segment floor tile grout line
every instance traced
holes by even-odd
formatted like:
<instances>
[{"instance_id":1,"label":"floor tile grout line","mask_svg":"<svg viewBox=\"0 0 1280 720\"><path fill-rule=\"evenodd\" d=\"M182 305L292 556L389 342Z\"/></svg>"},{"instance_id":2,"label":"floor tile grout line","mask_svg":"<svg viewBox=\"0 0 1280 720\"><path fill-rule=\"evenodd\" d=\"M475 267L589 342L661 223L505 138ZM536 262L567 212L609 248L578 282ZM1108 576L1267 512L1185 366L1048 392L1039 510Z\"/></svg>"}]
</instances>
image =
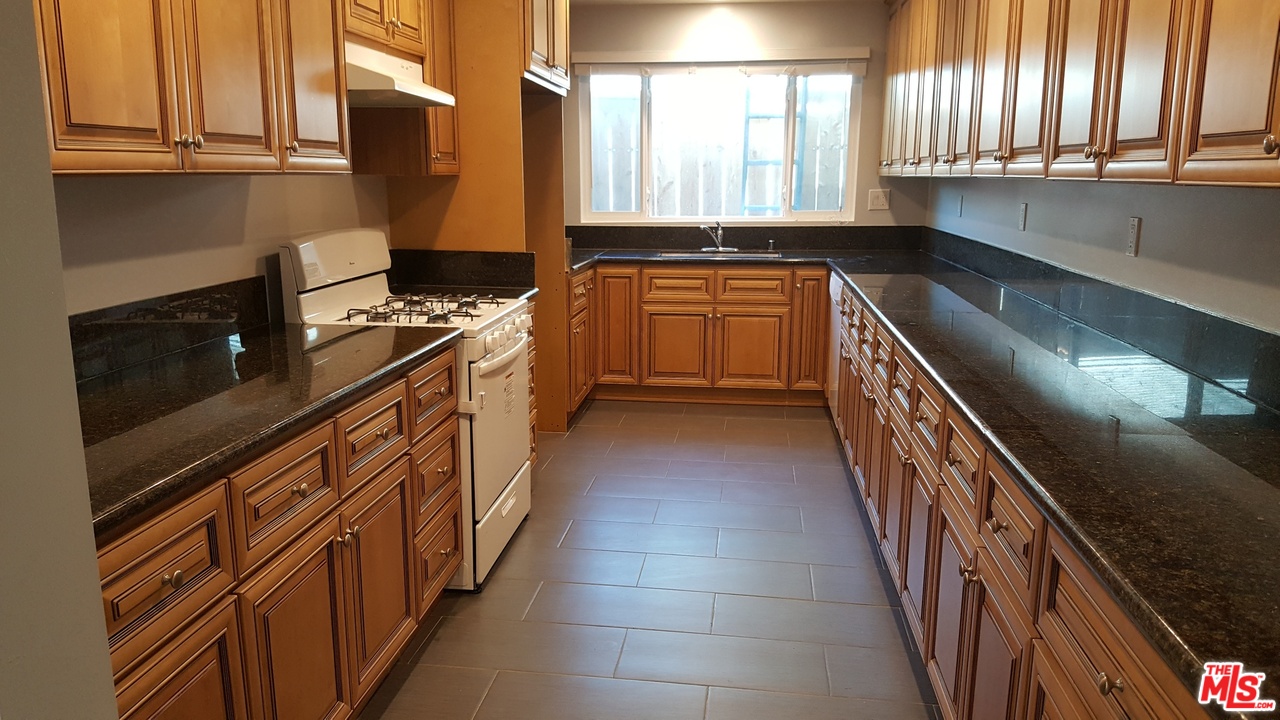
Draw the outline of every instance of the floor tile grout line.
<instances>
[{"instance_id":1,"label":"floor tile grout line","mask_svg":"<svg viewBox=\"0 0 1280 720\"><path fill-rule=\"evenodd\" d=\"M544 580L538 580L538 585L530 599L526 605L520 617L520 622L526 622L529 612L536 601L543 587L547 582Z\"/></svg>"},{"instance_id":2,"label":"floor tile grout line","mask_svg":"<svg viewBox=\"0 0 1280 720\"><path fill-rule=\"evenodd\" d=\"M496 669L496 671L486 687L484 692L481 696L480 702L476 706L474 710L470 715L469 720L473 720L478 716L483 705L497 680L498 675L503 671L500 669Z\"/></svg>"},{"instance_id":3,"label":"floor tile grout line","mask_svg":"<svg viewBox=\"0 0 1280 720\"><path fill-rule=\"evenodd\" d=\"M622 657L626 647L626 642L629 636L630 629L625 629L622 643L620 645L618 656L615 662L615 666L611 677L616 678L618 677L618 673L620 666Z\"/></svg>"}]
</instances>

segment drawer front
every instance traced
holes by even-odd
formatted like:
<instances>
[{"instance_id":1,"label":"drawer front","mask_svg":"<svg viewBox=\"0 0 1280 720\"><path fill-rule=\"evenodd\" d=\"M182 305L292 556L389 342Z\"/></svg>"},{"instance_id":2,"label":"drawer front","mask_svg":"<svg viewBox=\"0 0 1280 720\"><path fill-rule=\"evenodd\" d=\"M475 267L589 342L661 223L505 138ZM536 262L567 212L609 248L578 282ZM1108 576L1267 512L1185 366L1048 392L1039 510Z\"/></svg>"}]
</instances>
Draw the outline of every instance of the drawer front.
<instances>
[{"instance_id":1,"label":"drawer front","mask_svg":"<svg viewBox=\"0 0 1280 720\"><path fill-rule=\"evenodd\" d=\"M1045 520L1007 472L992 455L988 454L985 467L984 500L979 531L997 566L1009 581L1026 610L1033 613L1038 581L1039 560L1043 545Z\"/></svg>"},{"instance_id":2,"label":"drawer front","mask_svg":"<svg viewBox=\"0 0 1280 720\"><path fill-rule=\"evenodd\" d=\"M859 316L856 340L859 347L859 353L862 360L868 366L872 365L875 359L875 343L877 324L871 313L864 310Z\"/></svg>"},{"instance_id":3,"label":"drawer front","mask_svg":"<svg viewBox=\"0 0 1280 720\"><path fill-rule=\"evenodd\" d=\"M715 278L715 300L719 302L790 303L792 295L792 274L791 270L759 269L744 269L717 270Z\"/></svg>"},{"instance_id":4,"label":"drawer front","mask_svg":"<svg viewBox=\"0 0 1280 720\"><path fill-rule=\"evenodd\" d=\"M312 524L329 513L338 504L336 447L334 437L334 426L331 421L315 429L231 476L232 518L235 534L235 549L239 578L244 579L260 564Z\"/></svg>"},{"instance_id":5,"label":"drawer front","mask_svg":"<svg viewBox=\"0 0 1280 720\"><path fill-rule=\"evenodd\" d=\"M706 269L658 269L642 268L641 274L642 302L656 301L661 302L679 301L708 302L713 301L712 290L713 271Z\"/></svg>"},{"instance_id":6,"label":"drawer front","mask_svg":"<svg viewBox=\"0 0 1280 720\"><path fill-rule=\"evenodd\" d=\"M453 416L457 407L455 368L456 357L454 349L449 349L408 375L408 400L412 442L417 442L441 422Z\"/></svg>"},{"instance_id":7,"label":"drawer front","mask_svg":"<svg viewBox=\"0 0 1280 720\"><path fill-rule=\"evenodd\" d=\"M912 409L908 417L912 425L912 432L924 451L924 458L936 468L938 467L943 431L944 416L943 411L945 406L941 395L921 373L916 380L916 392L912 400Z\"/></svg>"},{"instance_id":8,"label":"drawer front","mask_svg":"<svg viewBox=\"0 0 1280 720\"><path fill-rule=\"evenodd\" d=\"M417 536L416 545L418 551L417 576L418 619L423 618L462 562L462 528L460 495L454 494L447 502L442 510L425 530Z\"/></svg>"},{"instance_id":9,"label":"drawer front","mask_svg":"<svg viewBox=\"0 0 1280 720\"><path fill-rule=\"evenodd\" d=\"M1130 623L1124 613L1060 538L1049 540L1042 608L1038 623L1045 641L1061 663L1066 675L1096 716L1148 720L1205 716L1195 705L1194 700ZM1167 688L1178 696L1177 702L1160 689ZM1117 682L1123 685L1123 690L1112 689ZM1147 670L1159 674L1159 680L1148 674Z\"/></svg>"},{"instance_id":10,"label":"drawer front","mask_svg":"<svg viewBox=\"0 0 1280 720\"><path fill-rule=\"evenodd\" d=\"M911 419L914 399L915 380L917 373L915 366L902 348L895 346L893 350L889 371L890 384L889 389L889 400L903 419Z\"/></svg>"},{"instance_id":11,"label":"drawer front","mask_svg":"<svg viewBox=\"0 0 1280 720\"><path fill-rule=\"evenodd\" d=\"M530 347L528 368L529 370L529 381L528 385L529 391L530 407L531 411L537 407L536 380L536 352Z\"/></svg>"},{"instance_id":12,"label":"drawer front","mask_svg":"<svg viewBox=\"0 0 1280 720\"><path fill-rule=\"evenodd\" d=\"M98 554L104 611L111 652L112 668L117 677L158 644L163 637L230 590L236 579L232 552L230 515L226 481L220 482L105 548Z\"/></svg>"},{"instance_id":13,"label":"drawer front","mask_svg":"<svg viewBox=\"0 0 1280 720\"><path fill-rule=\"evenodd\" d=\"M872 367L874 380L882 394L888 396L892 383L894 341L886 326L877 326L873 342L873 348Z\"/></svg>"},{"instance_id":14,"label":"drawer front","mask_svg":"<svg viewBox=\"0 0 1280 720\"><path fill-rule=\"evenodd\" d=\"M571 292L570 299L570 315L574 314L586 308L589 302L589 293L593 284L592 279L594 275L593 270L573 276L570 281Z\"/></svg>"},{"instance_id":15,"label":"drawer front","mask_svg":"<svg viewBox=\"0 0 1280 720\"><path fill-rule=\"evenodd\" d=\"M453 493L460 489L458 431L458 422L454 420L440 427L424 442L415 447L411 453L414 518L414 530L419 530L443 507Z\"/></svg>"},{"instance_id":16,"label":"drawer front","mask_svg":"<svg viewBox=\"0 0 1280 720\"><path fill-rule=\"evenodd\" d=\"M339 487L343 497L407 450L409 445L405 408L405 383L395 383L337 417L337 430L340 463Z\"/></svg>"},{"instance_id":17,"label":"drawer front","mask_svg":"<svg viewBox=\"0 0 1280 720\"><path fill-rule=\"evenodd\" d=\"M981 468L984 452L976 434L964 420L959 417L957 412L948 413L944 426L943 435L943 461L942 474L945 482L970 511L969 516L971 523L977 523L977 502L980 495Z\"/></svg>"}]
</instances>

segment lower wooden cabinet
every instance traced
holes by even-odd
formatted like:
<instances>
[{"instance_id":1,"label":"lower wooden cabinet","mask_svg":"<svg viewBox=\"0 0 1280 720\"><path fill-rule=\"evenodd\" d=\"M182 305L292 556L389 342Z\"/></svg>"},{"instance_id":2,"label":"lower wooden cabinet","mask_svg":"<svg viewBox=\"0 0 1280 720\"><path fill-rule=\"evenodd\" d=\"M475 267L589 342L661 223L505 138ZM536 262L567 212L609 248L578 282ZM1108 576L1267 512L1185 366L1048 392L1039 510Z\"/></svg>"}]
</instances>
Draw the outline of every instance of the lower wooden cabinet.
<instances>
[{"instance_id":1,"label":"lower wooden cabinet","mask_svg":"<svg viewBox=\"0 0 1280 720\"><path fill-rule=\"evenodd\" d=\"M917 647L926 648L925 641L932 629L928 591L931 576L929 572L931 549L930 539L936 520L936 495L940 482L935 469L927 463L921 462L918 446L913 445L912 466L913 471L907 474L907 489L903 513L905 526L903 530L900 550L902 583L902 608L908 624L915 637Z\"/></svg>"},{"instance_id":2,"label":"lower wooden cabinet","mask_svg":"<svg viewBox=\"0 0 1280 720\"><path fill-rule=\"evenodd\" d=\"M965 527L963 517L949 491L944 487L938 491L938 524L933 540L936 545L931 576L933 598L932 617L933 639L926 657L926 664L943 715L948 720L960 719L961 704L966 695L963 683L967 674L966 667L967 616L971 614L968 586L976 571L974 543Z\"/></svg>"},{"instance_id":3,"label":"lower wooden cabinet","mask_svg":"<svg viewBox=\"0 0 1280 720\"><path fill-rule=\"evenodd\" d=\"M640 383L639 293L639 267L602 265L596 268L597 308L598 382L604 384L616 384L635 385Z\"/></svg>"},{"instance_id":4,"label":"lower wooden cabinet","mask_svg":"<svg viewBox=\"0 0 1280 720\"><path fill-rule=\"evenodd\" d=\"M713 367L713 385L719 387L787 389L789 377L791 318L791 308L787 306L761 306L745 307L716 307L712 338L714 350Z\"/></svg>"},{"instance_id":5,"label":"lower wooden cabinet","mask_svg":"<svg viewBox=\"0 0 1280 720\"><path fill-rule=\"evenodd\" d=\"M1042 640L1032 640L1028 651L1028 689L1026 707L1018 717L1027 720L1071 720L1088 717L1089 713L1079 695L1071 685L1051 649Z\"/></svg>"},{"instance_id":6,"label":"lower wooden cabinet","mask_svg":"<svg viewBox=\"0 0 1280 720\"><path fill-rule=\"evenodd\" d=\"M709 305L690 305L654 306L646 305L641 308L642 384L653 385L711 387L712 383L712 342L711 323L714 308Z\"/></svg>"},{"instance_id":7,"label":"lower wooden cabinet","mask_svg":"<svg viewBox=\"0 0 1280 720\"><path fill-rule=\"evenodd\" d=\"M1027 649L1034 632L1031 619L1011 590L1007 588L988 551L981 547L977 550L975 572L965 580L970 584L975 615L972 619L969 634L972 644L966 666L966 711L959 716L981 720L1012 720L1017 716L1025 677Z\"/></svg>"},{"instance_id":8,"label":"lower wooden cabinet","mask_svg":"<svg viewBox=\"0 0 1280 720\"><path fill-rule=\"evenodd\" d=\"M793 322L790 353L790 387L794 389L823 390L826 385L825 380L829 342L829 326L828 317L830 302L828 295L828 272L824 269L796 270L794 274Z\"/></svg>"},{"instance_id":9,"label":"lower wooden cabinet","mask_svg":"<svg viewBox=\"0 0 1280 720\"><path fill-rule=\"evenodd\" d=\"M117 684L117 701L121 720L231 720L249 718L240 631L235 597L227 597L167 644L164 648Z\"/></svg>"},{"instance_id":10,"label":"lower wooden cabinet","mask_svg":"<svg viewBox=\"0 0 1280 720\"><path fill-rule=\"evenodd\" d=\"M893 420L886 425L882 469L883 504L881 509L882 527L879 537L882 553L894 582L895 589L902 591L902 568L905 563L902 555L904 528L906 519L907 497L911 490L914 461L911 456L911 448L909 434L901 428L898 420Z\"/></svg>"},{"instance_id":11,"label":"lower wooden cabinet","mask_svg":"<svg viewBox=\"0 0 1280 720\"><path fill-rule=\"evenodd\" d=\"M462 561L462 524L460 495L455 494L425 529L419 533L415 542L415 553L414 592L416 599L417 619L420 621L443 591L448 580L452 577Z\"/></svg>"},{"instance_id":12,"label":"lower wooden cabinet","mask_svg":"<svg viewBox=\"0 0 1280 720\"><path fill-rule=\"evenodd\" d=\"M594 338L591 307L588 306L573 316L570 322L570 382L571 400L570 407L571 411L577 408L590 392L595 381Z\"/></svg>"}]
</instances>

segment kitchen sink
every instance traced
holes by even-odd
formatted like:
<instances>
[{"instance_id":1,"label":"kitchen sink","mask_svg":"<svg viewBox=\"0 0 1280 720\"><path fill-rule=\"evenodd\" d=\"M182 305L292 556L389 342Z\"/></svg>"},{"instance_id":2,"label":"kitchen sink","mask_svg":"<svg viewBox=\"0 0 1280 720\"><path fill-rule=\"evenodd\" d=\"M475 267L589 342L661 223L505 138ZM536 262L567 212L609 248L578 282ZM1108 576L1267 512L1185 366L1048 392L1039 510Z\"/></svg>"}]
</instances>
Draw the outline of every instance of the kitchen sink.
<instances>
[{"instance_id":1,"label":"kitchen sink","mask_svg":"<svg viewBox=\"0 0 1280 720\"><path fill-rule=\"evenodd\" d=\"M696 259L735 260L781 258L781 252L775 251L731 251L727 250L719 251L713 249L706 251L667 251L659 252L659 258Z\"/></svg>"}]
</instances>

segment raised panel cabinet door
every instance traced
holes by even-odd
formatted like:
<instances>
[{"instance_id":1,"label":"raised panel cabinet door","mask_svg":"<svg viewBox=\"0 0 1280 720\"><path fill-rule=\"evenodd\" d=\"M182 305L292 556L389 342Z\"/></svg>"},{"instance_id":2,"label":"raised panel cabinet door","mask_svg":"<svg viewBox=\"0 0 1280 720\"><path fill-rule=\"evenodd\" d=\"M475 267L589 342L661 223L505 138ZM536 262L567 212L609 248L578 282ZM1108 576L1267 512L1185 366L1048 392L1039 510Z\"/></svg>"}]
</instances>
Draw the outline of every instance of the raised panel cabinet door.
<instances>
[{"instance_id":1,"label":"raised panel cabinet door","mask_svg":"<svg viewBox=\"0 0 1280 720\"><path fill-rule=\"evenodd\" d=\"M41 0L37 3L42 71L46 83L53 172L156 170L178 170L182 167L172 10L169 0Z\"/></svg>"},{"instance_id":2,"label":"raised panel cabinet door","mask_svg":"<svg viewBox=\"0 0 1280 720\"><path fill-rule=\"evenodd\" d=\"M974 586L976 615L974 619L969 686L968 715L973 720L1015 720L1022 695L1026 652L1033 632L1030 617L1000 580L986 550L980 547L977 551L977 567L969 582Z\"/></svg>"},{"instance_id":3,"label":"raised panel cabinet door","mask_svg":"<svg viewBox=\"0 0 1280 720\"><path fill-rule=\"evenodd\" d=\"M900 30L904 42L902 76L905 86L903 91L902 134L903 149L902 172L906 175L915 175L919 164L921 141L921 125L920 102L923 93L921 72L923 65L924 40L922 18L927 0L905 0L897 13L903 16L904 27Z\"/></svg>"},{"instance_id":4,"label":"raised panel cabinet door","mask_svg":"<svg viewBox=\"0 0 1280 720\"><path fill-rule=\"evenodd\" d=\"M641 306L642 385L673 385L707 387L712 386L711 355L713 306L708 305L690 305L686 306Z\"/></svg>"},{"instance_id":5,"label":"raised panel cabinet door","mask_svg":"<svg viewBox=\"0 0 1280 720\"><path fill-rule=\"evenodd\" d=\"M933 173L932 168L938 144L937 103L939 91L937 73L940 35L942 31L939 22L942 0L925 0L920 9L920 23L923 46L920 59L921 93L919 104L920 126L916 173L925 176Z\"/></svg>"},{"instance_id":6,"label":"raised panel cabinet door","mask_svg":"<svg viewBox=\"0 0 1280 720\"><path fill-rule=\"evenodd\" d=\"M551 6L551 52L549 65L551 81L555 84L566 88L570 86L569 66L569 33L570 29L569 20L570 4L569 0L550 0Z\"/></svg>"},{"instance_id":7,"label":"raised panel cabinet door","mask_svg":"<svg viewBox=\"0 0 1280 720\"><path fill-rule=\"evenodd\" d=\"M393 14L390 22L391 46L418 56L428 55L429 18L425 0L395 0Z\"/></svg>"},{"instance_id":8,"label":"raised panel cabinet door","mask_svg":"<svg viewBox=\"0 0 1280 720\"><path fill-rule=\"evenodd\" d=\"M1055 177L1099 178L1100 167L1095 148L1102 141L1106 116L1108 82L1111 51L1109 40L1115 0L1066 0L1060 4L1058 47L1055 60L1057 69L1052 78L1053 87L1051 115L1054 121L1048 149L1048 176Z\"/></svg>"},{"instance_id":9,"label":"raised panel cabinet door","mask_svg":"<svg viewBox=\"0 0 1280 720\"><path fill-rule=\"evenodd\" d=\"M898 90L905 86L899 75L900 69L897 61L903 40L898 34L906 14L900 9L890 17L887 37L885 78L884 83L885 98L879 169L879 175L888 175L895 159L895 144L900 147L901 104Z\"/></svg>"},{"instance_id":10,"label":"raised panel cabinet door","mask_svg":"<svg viewBox=\"0 0 1280 720\"><path fill-rule=\"evenodd\" d=\"M1009 40L1014 0L983 0L984 11L981 21L981 34L978 49L979 68L975 102L975 114L973 174L1003 175L1007 149L1007 103L1010 69Z\"/></svg>"},{"instance_id":11,"label":"raised panel cabinet door","mask_svg":"<svg viewBox=\"0 0 1280 720\"><path fill-rule=\"evenodd\" d=\"M1219 0L1197 0L1193 7L1193 27L1191 39L1191 69L1179 181L1280 185L1280 46L1280 0L1258 0L1249 4Z\"/></svg>"},{"instance_id":12,"label":"raised panel cabinet door","mask_svg":"<svg viewBox=\"0 0 1280 720\"><path fill-rule=\"evenodd\" d=\"M285 170L350 172L344 50L338 0L277 0L281 51L281 89L279 103L282 113L282 128Z\"/></svg>"},{"instance_id":13,"label":"raised panel cabinet door","mask_svg":"<svg viewBox=\"0 0 1280 720\"><path fill-rule=\"evenodd\" d=\"M852 467L852 447L851 440L853 431L855 407L853 403L857 381L853 358L855 352L848 338L842 335L839 339L838 359L836 365L838 373L835 412L835 421L839 437L847 459Z\"/></svg>"},{"instance_id":14,"label":"raised panel cabinet door","mask_svg":"<svg viewBox=\"0 0 1280 720\"><path fill-rule=\"evenodd\" d=\"M935 136L931 161L931 173L935 175L946 175L950 173L953 125L956 119L954 110L956 73L958 56L957 51L962 0L938 0L937 14L934 19L937 37L933 71L936 85L936 95L934 99L934 114Z\"/></svg>"},{"instance_id":15,"label":"raised panel cabinet door","mask_svg":"<svg viewBox=\"0 0 1280 720\"><path fill-rule=\"evenodd\" d=\"M980 45L984 0L960 0L956 55L955 87L952 115L954 119L950 132L950 175L963 176L972 174L975 144L973 119L976 111L975 102L978 96L981 82Z\"/></svg>"},{"instance_id":16,"label":"raised panel cabinet door","mask_svg":"<svg viewBox=\"0 0 1280 720\"><path fill-rule=\"evenodd\" d=\"M1175 141L1181 126L1179 114L1182 98L1183 73L1179 71L1179 54L1185 31L1188 0L1123 0L1119 3L1115 24L1115 62L1110 83L1110 110L1106 141L1097 148L1104 178L1136 180L1171 180L1174 174Z\"/></svg>"},{"instance_id":17,"label":"raised panel cabinet door","mask_svg":"<svg viewBox=\"0 0 1280 720\"><path fill-rule=\"evenodd\" d=\"M916 639L917 647L924 648L931 629L927 590L929 578L928 571L931 546L930 538L935 525L934 515L935 499L939 482L934 469L926 463L918 463L919 451L913 446L913 471L907 475L907 493L903 512L905 525L902 535L902 547L899 553L903 581L901 597L903 612Z\"/></svg>"},{"instance_id":18,"label":"raised panel cabinet door","mask_svg":"<svg viewBox=\"0 0 1280 720\"><path fill-rule=\"evenodd\" d=\"M759 307L746 308L716 307L714 344L716 349L713 382L718 387L765 388L785 389L788 385L791 326L791 307Z\"/></svg>"},{"instance_id":19,"label":"raised panel cabinet door","mask_svg":"<svg viewBox=\"0 0 1280 720\"><path fill-rule=\"evenodd\" d=\"M346 660L347 627L341 569L339 520L336 516L311 532L238 589L252 716L262 720L343 720L353 714Z\"/></svg>"},{"instance_id":20,"label":"raised panel cabinet door","mask_svg":"<svg viewBox=\"0 0 1280 720\"><path fill-rule=\"evenodd\" d=\"M828 358L828 337L830 330L827 272L823 270L797 270L794 275L795 281L790 388L795 389L823 390L826 384L825 377Z\"/></svg>"},{"instance_id":21,"label":"raised panel cabinet door","mask_svg":"<svg viewBox=\"0 0 1280 720\"><path fill-rule=\"evenodd\" d=\"M430 72L433 87L454 95L456 87L454 31L454 0L428 0L429 28ZM459 131L456 107L437 107L426 109L429 143L427 165L429 175L457 175L460 171Z\"/></svg>"},{"instance_id":22,"label":"raised panel cabinet door","mask_svg":"<svg viewBox=\"0 0 1280 720\"><path fill-rule=\"evenodd\" d=\"M1043 177L1047 171L1045 148L1050 127L1047 115L1051 97L1050 90L1054 22L1053 5L1043 0L1016 0L1016 16L1011 50L1015 55L1010 64L1011 73L1009 94L1007 155L1006 174Z\"/></svg>"},{"instance_id":23,"label":"raised panel cabinet door","mask_svg":"<svg viewBox=\"0 0 1280 720\"><path fill-rule=\"evenodd\" d=\"M234 597L228 597L159 649L145 664L117 683L117 700L122 720L248 720L248 710L240 632Z\"/></svg>"},{"instance_id":24,"label":"raised panel cabinet door","mask_svg":"<svg viewBox=\"0 0 1280 720\"><path fill-rule=\"evenodd\" d=\"M976 571L976 561L972 543L959 523L964 521L949 498L950 490L939 488L937 517L940 526L934 537L938 547L934 553L932 618L933 637L926 663L940 705L946 718L963 717L960 712L965 695L963 685L969 653L967 639L970 633L971 615L969 586Z\"/></svg>"},{"instance_id":25,"label":"raised panel cabinet door","mask_svg":"<svg viewBox=\"0 0 1280 720\"><path fill-rule=\"evenodd\" d=\"M187 101L183 106L190 114L184 124L192 138L187 170L280 170L281 164L275 82L275 58L270 25L270 3L266 0L182 0L186 76L183 88Z\"/></svg>"},{"instance_id":26,"label":"raised panel cabinet door","mask_svg":"<svg viewBox=\"0 0 1280 720\"><path fill-rule=\"evenodd\" d=\"M634 385L640 383L639 330L639 269L635 267L618 267L600 266L596 271L598 359L598 382L608 384L625 384Z\"/></svg>"},{"instance_id":27,"label":"raised panel cabinet door","mask_svg":"<svg viewBox=\"0 0 1280 720\"><path fill-rule=\"evenodd\" d=\"M589 308L578 312L570 322L570 355L571 409L576 409L589 392L591 387L593 356L591 324L592 315Z\"/></svg>"},{"instance_id":28,"label":"raised panel cabinet door","mask_svg":"<svg viewBox=\"0 0 1280 720\"><path fill-rule=\"evenodd\" d=\"M530 74L546 79L550 78L551 57L553 50L552 26L553 18L552 0L524 0L528 62L528 70Z\"/></svg>"},{"instance_id":29,"label":"raised panel cabinet door","mask_svg":"<svg viewBox=\"0 0 1280 720\"><path fill-rule=\"evenodd\" d=\"M377 41L386 42L390 39L391 22L393 15L393 8L396 0L342 0L344 13L343 17L345 30Z\"/></svg>"},{"instance_id":30,"label":"raised panel cabinet door","mask_svg":"<svg viewBox=\"0 0 1280 720\"><path fill-rule=\"evenodd\" d=\"M877 400L873 388L873 380L865 365L858 364L858 377L853 392L853 431L850 443L853 451L853 458L851 468L872 519L872 525L879 531L879 510L876 504L876 490L874 486L874 478L878 475L871 470L871 456L872 428Z\"/></svg>"},{"instance_id":31,"label":"raised panel cabinet door","mask_svg":"<svg viewBox=\"0 0 1280 720\"><path fill-rule=\"evenodd\" d=\"M1019 716L1027 720L1074 720L1089 716L1087 708L1080 699L1076 690L1067 679L1051 649L1042 640L1032 639L1028 649L1028 690L1025 711Z\"/></svg>"},{"instance_id":32,"label":"raised panel cabinet door","mask_svg":"<svg viewBox=\"0 0 1280 720\"><path fill-rule=\"evenodd\" d=\"M895 589L902 592L902 568L905 563L901 554L904 523L907 500L906 496L911 490L912 460L909 434L894 421L886 426L885 450L882 466L884 501L882 509L883 522L879 540L883 557L894 581Z\"/></svg>"},{"instance_id":33,"label":"raised panel cabinet door","mask_svg":"<svg viewBox=\"0 0 1280 720\"><path fill-rule=\"evenodd\" d=\"M414 529L410 517L410 463L407 457L394 465L353 498L340 513L342 553L347 594L350 679L354 703L359 706L380 680L416 628L416 604L412 581L413 573Z\"/></svg>"}]
</instances>

